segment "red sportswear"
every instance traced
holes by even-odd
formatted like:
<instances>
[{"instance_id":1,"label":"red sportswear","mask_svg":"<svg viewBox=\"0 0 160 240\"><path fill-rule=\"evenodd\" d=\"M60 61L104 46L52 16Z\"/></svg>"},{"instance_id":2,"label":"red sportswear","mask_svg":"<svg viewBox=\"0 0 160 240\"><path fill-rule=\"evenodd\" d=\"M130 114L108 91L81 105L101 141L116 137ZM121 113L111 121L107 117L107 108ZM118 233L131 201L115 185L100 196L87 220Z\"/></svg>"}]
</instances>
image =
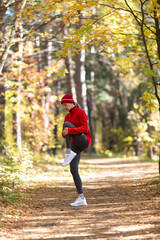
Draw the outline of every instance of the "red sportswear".
<instances>
[{"instance_id":1,"label":"red sportswear","mask_svg":"<svg viewBox=\"0 0 160 240\"><path fill-rule=\"evenodd\" d=\"M84 133L86 136L88 140L88 146L90 145L91 141L91 134L89 130L88 123L88 118L84 110L81 109L76 106L75 107L71 109L67 115L66 114L64 122L69 122L73 124L77 128L68 128L68 131L69 135L74 135ZM64 137L63 134L62 136Z\"/></svg>"}]
</instances>

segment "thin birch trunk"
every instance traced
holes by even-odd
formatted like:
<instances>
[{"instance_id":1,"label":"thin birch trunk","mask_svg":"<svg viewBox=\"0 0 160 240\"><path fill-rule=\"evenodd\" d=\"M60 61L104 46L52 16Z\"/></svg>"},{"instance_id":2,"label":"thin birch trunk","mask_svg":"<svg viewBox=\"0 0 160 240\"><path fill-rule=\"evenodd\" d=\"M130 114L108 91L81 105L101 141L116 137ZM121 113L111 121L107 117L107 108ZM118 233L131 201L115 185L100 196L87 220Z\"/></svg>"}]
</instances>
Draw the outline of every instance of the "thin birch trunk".
<instances>
[{"instance_id":1,"label":"thin birch trunk","mask_svg":"<svg viewBox=\"0 0 160 240\"><path fill-rule=\"evenodd\" d=\"M94 75L95 77L94 71L91 71L90 78L91 76L91 81L92 85L90 89L87 91L88 109L89 126L92 138L92 140L88 150L88 152L93 152L95 151L94 147L95 143L95 134L96 126L95 122L96 122L95 116L95 112L94 95L94 83L95 79Z\"/></svg>"},{"instance_id":2,"label":"thin birch trunk","mask_svg":"<svg viewBox=\"0 0 160 240\"><path fill-rule=\"evenodd\" d=\"M44 116L44 126L46 130L49 128L49 104L50 94L48 91L46 94L45 101ZM51 57L52 49L52 42L49 42L47 43L48 47L47 62L48 67L52 66L51 65L52 55ZM48 87L49 85L47 82L46 86Z\"/></svg>"},{"instance_id":3,"label":"thin birch trunk","mask_svg":"<svg viewBox=\"0 0 160 240\"><path fill-rule=\"evenodd\" d=\"M83 104L83 108L87 115L88 115L87 99L87 93L86 78L85 63L85 49L82 49L81 52L81 57L80 61L81 61L80 73L81 89L82 89L81 93L82 95L81 94ZM85 40L83 38L82 42L82 46Z\"/></svg>"},{"instance_id":4,"label":"thin birch trunk","mask_svg":"<svg viewBox=\"0 0 160 240\"><path fill-rule=\"evenodd\" d=\"M36 57L37 59L37 68L38 72L41 72L42 70L42 59L40 49L40 38L38 35L36 38L35 45L36 43L36 48L38 48L38 52Z\"/></svg>"},{"instance_id":5,"label":"thin birch trunk","mask_svg":"<svg viewBox=\"0 0 160 240\"><path fill-rule=\"evenodd\" d=\"M37 68L38 72L42 73L40 72L42 72L42 56L40 50L41 45L40 41L40 37L38 35L36 38L36 47L38 48L37 59ZM45 112L45 95L43 90L45 85L43 76L41 75L40 76L40 80L42 91L41 100L41 104L43 111L43 117L44 127L45 125L45 116L44 118Z\"/></svg>"},{"instance_id":6,"label":"thin birch trunk","mask_svg":"<svg viewBox=\"0 0 160 240\"><path fill-rule=\"evenodd\" d=\"M58 97L57 97L57 99L54 105L55 111L54 117L55 119L54 130L53 128L54 142L53 153L55 156L57 152L58 138L58 129L59 113L60 113L59 102ZM55 89L56 87L56 96L57 96L59 96L60 93L61 83L62 82L58 81L54 84L56 84Z\"/></svg>"}]
</instances>

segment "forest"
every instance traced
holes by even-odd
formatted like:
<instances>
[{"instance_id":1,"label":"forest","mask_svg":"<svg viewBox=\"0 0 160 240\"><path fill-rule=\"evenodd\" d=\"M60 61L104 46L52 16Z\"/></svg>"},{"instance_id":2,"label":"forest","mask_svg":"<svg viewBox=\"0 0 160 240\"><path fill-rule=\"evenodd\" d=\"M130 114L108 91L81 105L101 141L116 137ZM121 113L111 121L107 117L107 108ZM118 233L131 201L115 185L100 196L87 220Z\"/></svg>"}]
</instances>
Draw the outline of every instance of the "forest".
<instances>
[{"instance_id":1,"label":"forest","mask_svg":"<svg viewBox=\"0 0 160 240\"><path fill-rule=\"evenodd\" d=\"M118 155L147 157L160 163L160 123L159 119L160 113L160 8L160 0L98 0L5 0L1 0L0 5L0 139L0 163L0 189L1 193L8 187L13 187L17 180L19 175L25 174L26 170L33 165L36 158L43 154L51 154L53 158L62 153L64 148L64 140L61 135L62 125L66 112L62 109L60 101L64 94L72 94L74 98L88 114L89 125L92 136L92 142L88 150L88 154L103 154L107 157Z\"/></svg>"}]
</instances>

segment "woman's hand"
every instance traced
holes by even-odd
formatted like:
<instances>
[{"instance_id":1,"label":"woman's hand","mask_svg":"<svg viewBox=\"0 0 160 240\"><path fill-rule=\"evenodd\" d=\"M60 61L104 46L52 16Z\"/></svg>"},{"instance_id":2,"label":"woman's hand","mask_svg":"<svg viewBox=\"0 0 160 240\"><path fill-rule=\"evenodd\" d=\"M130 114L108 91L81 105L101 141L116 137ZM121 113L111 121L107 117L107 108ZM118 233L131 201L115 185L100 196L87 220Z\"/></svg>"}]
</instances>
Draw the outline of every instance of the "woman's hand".
<instances>
[{"instance_id":1,"label":"woman's hand","mask_svg":"<svg viewBox=\"0 0 160 240\"><path fill-rule=\"evenodd\" d=\"M62 133L64 136L68 135L68 128L64 128L62 131Z\"/></svg>"}]
</instances>

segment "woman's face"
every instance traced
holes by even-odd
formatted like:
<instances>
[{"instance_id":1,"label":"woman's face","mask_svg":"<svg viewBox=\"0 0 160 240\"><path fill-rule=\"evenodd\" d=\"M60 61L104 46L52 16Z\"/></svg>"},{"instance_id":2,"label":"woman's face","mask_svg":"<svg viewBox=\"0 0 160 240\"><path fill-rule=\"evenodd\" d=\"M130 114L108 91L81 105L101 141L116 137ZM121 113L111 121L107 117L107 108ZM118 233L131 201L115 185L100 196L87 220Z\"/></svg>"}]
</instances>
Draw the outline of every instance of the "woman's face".
<instances>
[{"instance_id":1,"label":"woman's face","mask_svg":"<svg viewBox=\"0 0 160 240\"><path fill-rule=\"evenodd\" d=\"M62 105L67 112L69 112L69 110L71 110L75 105L72 103L63 103Z\"/></svg>"}]
</instances>

